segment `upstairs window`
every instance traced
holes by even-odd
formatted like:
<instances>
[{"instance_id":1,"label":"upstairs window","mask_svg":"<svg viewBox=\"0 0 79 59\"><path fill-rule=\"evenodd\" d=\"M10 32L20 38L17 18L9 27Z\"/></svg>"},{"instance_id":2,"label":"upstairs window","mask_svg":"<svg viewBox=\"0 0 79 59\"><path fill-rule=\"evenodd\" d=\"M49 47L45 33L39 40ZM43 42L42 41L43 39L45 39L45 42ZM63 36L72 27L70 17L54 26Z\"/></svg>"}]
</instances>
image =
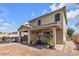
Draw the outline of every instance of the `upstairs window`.
<instances>
[{"instance_id":1,"label":"upstairs window","mask_svg":"<svg viewBox=\"0 0 79 59\"><path fill-rule=\"evenodd\" d=\"M38 25L41 25L41 20L38 20Z\"/></svg>"},{"instance_id":2,"label":"upstairs window","mask_svg":"<svg viewBox=\"0 0 79 59\"><path fill-rule=\"evenodd\" d=\"M56 13L58 14L55 14L55 22L60 21L60 13Z\"/></svg>"}]
</instances>

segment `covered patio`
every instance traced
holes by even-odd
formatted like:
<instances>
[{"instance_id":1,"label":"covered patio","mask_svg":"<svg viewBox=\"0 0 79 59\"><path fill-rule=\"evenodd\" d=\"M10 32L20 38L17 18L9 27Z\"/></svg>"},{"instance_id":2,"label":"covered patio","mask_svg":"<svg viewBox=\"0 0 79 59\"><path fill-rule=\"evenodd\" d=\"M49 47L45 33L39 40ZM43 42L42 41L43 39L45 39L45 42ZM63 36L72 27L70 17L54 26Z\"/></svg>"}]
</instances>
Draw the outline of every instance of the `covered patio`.
<instances>
[{"instance_id":1,"label":"covered patio","mask_svg":"<svg viewBox=\"0 0 79 59\"><path fill-rule=\"evenodd\" d=\"M55 46L57 42L57 30L62 30L56 25L52 25L54 26L45 26L33 28L30 29L30 35L31 41L35 43L37 45L38 44L42 44L42 43L48 45L53 45L54 50L55 48ZM41 43L40 42L41 40Z\"/></svg>"},{"instance_id":2,"label":"covered patio","mask_svg":"<svg viewBox=\"0 0 79 59\"><path fill-rule=\"evenodd\" d=\"M29 29L28 25L23 25L17 30L19 35L19 38L18 42L28 44L28 35L29 37L28 33Z\"/></svg>"}]
</instances>

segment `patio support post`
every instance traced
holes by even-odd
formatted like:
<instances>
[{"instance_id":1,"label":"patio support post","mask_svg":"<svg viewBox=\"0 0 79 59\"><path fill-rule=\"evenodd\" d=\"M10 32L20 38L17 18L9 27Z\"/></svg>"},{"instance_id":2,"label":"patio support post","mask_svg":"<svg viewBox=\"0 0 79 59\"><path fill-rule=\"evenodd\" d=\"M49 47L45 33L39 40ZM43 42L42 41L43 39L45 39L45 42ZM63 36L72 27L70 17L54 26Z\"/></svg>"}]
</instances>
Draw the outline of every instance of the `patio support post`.
<instances>
[{"instance_id":1,"label":"patio support post","mask_svg":"<svg viewBox=\"0 0 79 59\"><path fill-rule=\"evenodd\" d=\"M36 40L35 35L35 29L33 35L33 40Z\"/></svg>"},{"instance_id":2,"label":"patio support post","mask_svg":"<svg viewBox=\"0 0 79 59\"><path fill-rule=\"evenodd\" d=\"M31 41L30 34L30 30L28 30L28 44L30 44L30 39Z\"/></svg>"},{"instance_id":3,"label":"patio support post","mask_svg":"<svg viewBox=\"0 0 79 59\"><path fill-rule=\"evenodd\" d=\"M53 32L53 40L54 48L55 50L56 42L56 28L52 28Z\"/></svg>"},{"instance_id":4,"label":"patio support post","mask_svg":"<svg viewBox=\"0 0 79 59\"><path fill-rule=\"evenodd\" d=\"M21 32L19 32L19 43L21 40Z\"/></svg>"}]
</instances>

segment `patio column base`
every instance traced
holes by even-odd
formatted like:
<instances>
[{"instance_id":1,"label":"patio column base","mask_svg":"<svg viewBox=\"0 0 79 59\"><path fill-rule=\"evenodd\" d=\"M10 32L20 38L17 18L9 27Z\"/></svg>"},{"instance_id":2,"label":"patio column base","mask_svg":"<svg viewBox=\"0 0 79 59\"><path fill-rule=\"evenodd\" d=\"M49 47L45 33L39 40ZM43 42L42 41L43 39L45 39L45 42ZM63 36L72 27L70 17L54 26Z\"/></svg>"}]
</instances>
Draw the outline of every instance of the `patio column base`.
<instances>
[{"instance_id":1,"label":"patio column base","mask_svg":"<svg viewBox=\"0 0 79 59\"><path fill-rule=\"evenodd\" d=\"M64 46L65 45L57 44L55 46L55 50L62 50Z\"/></svg>"}]
</instances>

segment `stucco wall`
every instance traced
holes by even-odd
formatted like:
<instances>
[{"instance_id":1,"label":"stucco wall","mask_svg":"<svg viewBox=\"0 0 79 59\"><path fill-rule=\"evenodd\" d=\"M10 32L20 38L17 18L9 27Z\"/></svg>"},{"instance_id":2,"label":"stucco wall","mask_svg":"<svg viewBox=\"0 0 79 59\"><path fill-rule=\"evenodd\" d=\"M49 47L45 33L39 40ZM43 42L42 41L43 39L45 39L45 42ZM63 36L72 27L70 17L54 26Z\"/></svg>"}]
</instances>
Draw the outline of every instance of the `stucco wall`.
<instances>
[{"instance_id":1,"label":"stucco wall","mask_svg":"<svg viewBox=\"0 0 79 59\"><path fill-rule=\"evenodd\" d=\"M57 35L56 40L57 45L58 44L62 44L63 42L63 31L62 30L58 30L57 28L56 33L56 37Z\"/></svg>"},{"instance_id":2,"label":"stucco wall","mask_svg":"<svg viewBox=\"0 0 79 59\"><path fill-rule=\"evenodd\" d=\"M65 17L64 16L64 12L62 11L61 17L61 21L59 22L58 23L62 29L58 30L57 31L56 35L57 33L57 41L56 39L57 43L58 44L62 44L66 42L67 29L66 24Z\"/></svg>"},{"instance_id":3,"label":"stucco wall","mask_svg":"<svg viewBox=\"0 0 79 59\"><path fill-rule=\"evenodd\" d=\"M30 26L34 26L32 27L37 26L38 26L38 20L41 20L41 25L50 24L51 23L55 23L55 14L60 13L61 13L60 15L60 19L62 20L62 16L62 11L58 12L56 12L56 13L45 16L40 18L33 21L29 22ZM62 22L60 21L58 22L59 26L61 26L63 25L60 25L61 23Z\"/></svg>"},{"instance_id":4,"label":"stucco wall","mask_svg":"<svg viewBox=\"0 0 79 59\"><path fill-rule=\"evenodd\" d=\"M56 40L57 45L58 44L62 44L63 42L63 12L61 10L60 21L57 22L57 23L61 29L56 29L56 37L57 35Z\"/></svg>"}]
</instances>

